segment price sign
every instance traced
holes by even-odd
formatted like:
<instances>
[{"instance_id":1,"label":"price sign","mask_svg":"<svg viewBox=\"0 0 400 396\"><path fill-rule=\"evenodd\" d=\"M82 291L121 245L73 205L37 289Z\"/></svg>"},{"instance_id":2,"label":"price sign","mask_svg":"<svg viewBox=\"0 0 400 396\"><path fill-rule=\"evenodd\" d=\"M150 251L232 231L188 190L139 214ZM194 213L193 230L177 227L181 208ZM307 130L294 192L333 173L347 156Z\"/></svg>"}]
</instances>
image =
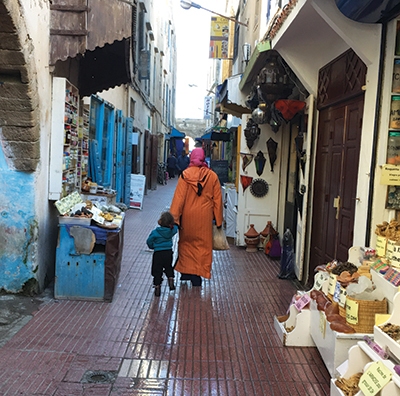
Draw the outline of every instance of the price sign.
<instances>
[{"instance_id":1,"label":"price sign","mask_svg":"<svg viewBox=\"0 0 400 396\"><path fill-rule=\"evenodd\" d=\"M346 299L347 293L345 288L341 287L340 289L339 304L340 306L344 308L346 304Z\"/></svg>"},{"instance_id":2,"label":"price sign","mask_svg":"<svg viewBox=\"0 0 400 396\"><path fill-rule=\"evenodd\" d=\"M315 277L314 287L312 287L316 290L321 290L323 284L327 278L327 273L325 272L321 272L321 271L317 273Z\"/></svg>"},{"instance_id":3,"label":"price sign","mask_svg":"<svg viewBox=\"0 0 400 396\"><path fill-rule=\"evenodd\" d=\"M346 299L346 321L350 324L358 324L358 302L357 302L353 300Z\"/></svg>"},{"instance_id":4,"label":"price sign","mask_svg":"<svg viewBox=\"0 0 400 396\"><path fill-rule=\"evenodd\" d=\"M309 295L306 293L307 294L303 294L301 298L297 300L296 300L295 304L294 304L297 310L300 311L309 303L311 299Z\"/></svg>"},{"instance_id":5,"label":"price sign","mask_svg":"<svg viewBox=\"0 0 400 396\"><path fill-rule=\"evenodd\" d=\"M392 374L388 368L380 361L372 363L367 370L361 377L359 383L359 387L364 395L373 396L379 393L385 385L387 385L391 379Z\"/></svg>"},{"instance_id":6,"label":"price sign","mask_svg":"<svg viewBox=\"0 0 400 396\"><path fill-rule=\"evenodd\" d=\"M333 295L335 291L336 285L336 283L337 275L333 274L330 274L329 280L328 291L329 294Z\"/></svg>"},{"instance_id":7,"label":"price sign","mask_svg":"<svg viewBox=\"0 0 400 396\"><path fill-rule=\"evenodd\" d=\"M377 236L376 245L376 252L377 256L382 257L384 257L386 254L386 245L387 241L386 237L381 236Z\"/></svg>"},{"instance_id":8,"label":"price sign","mask_svg":"<svg viewBox=\"0 0 400 396\"><path fill-rule=\"evenodd\" d=\"M400 268L400 245L397 244L397 241L393 246L392 254L390 260L392 266L398 268Z\"/></svg>"},{"instance_id":9,"label":"price sign","mask_svg":"<svg viewBox=\"0 0 400 396\"><path fill-rule=\"evenodd\" d=\"M388 239L387 241L386 250L386 258L391 261L392 257L394 246L396 242L392 240Z\"/></svg>"}]
</instances>

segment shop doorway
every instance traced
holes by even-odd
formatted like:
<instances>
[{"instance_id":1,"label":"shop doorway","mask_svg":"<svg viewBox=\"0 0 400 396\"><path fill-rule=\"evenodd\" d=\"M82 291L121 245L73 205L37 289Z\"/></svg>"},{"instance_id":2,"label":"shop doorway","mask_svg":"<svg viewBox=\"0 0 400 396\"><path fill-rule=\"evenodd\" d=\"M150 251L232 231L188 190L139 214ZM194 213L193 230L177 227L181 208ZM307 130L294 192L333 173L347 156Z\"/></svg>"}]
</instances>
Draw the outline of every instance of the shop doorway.
<instances>
[{"instance_id":1,"label":"shop doorway","mask_svg":"<svg viewBox=\"0 0 400 396\"><path fill-rule=\"evenodd\" d=\"M158 164L157 160L158 152L158 140L157 136L150 133L147 129L145 132L145 162L144 160L145 165L144 169L145 171L144 175L146 176L146 189L155 190L157 187L157 174Z\"/></svg>"},{"instance_id":2,"label":"shop doorway","mask_svg":"<svg viewBox=\"0 0 400 396\"><path fill-rule=\"evenodd\" d=\"M313 280L315 268L319 265L327 263L334 259L341 261L347 261L348 255L348 250L352 245L353 241L357 180L361 134L362 117L364 104L364 96L362 95L345 102L321 110L319 116L318 138L317 147L314 186L310 260L308 279L309 283Z\"/></svg>"}]
</instances>

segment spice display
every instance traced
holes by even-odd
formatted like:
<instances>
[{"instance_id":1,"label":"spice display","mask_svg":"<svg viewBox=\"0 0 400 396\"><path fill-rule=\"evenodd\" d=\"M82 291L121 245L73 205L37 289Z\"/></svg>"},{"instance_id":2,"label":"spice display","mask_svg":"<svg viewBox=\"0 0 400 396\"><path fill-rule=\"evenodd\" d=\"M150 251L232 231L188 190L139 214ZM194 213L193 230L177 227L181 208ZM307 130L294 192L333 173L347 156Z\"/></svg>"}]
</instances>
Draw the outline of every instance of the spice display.
<instances>
[{"instance_id":1,"label":"spice display","mask_svg":"<svg viewBox=\"0 0 400 396\"><path fill-rule=\"evenodd\" d=\"M342 272L346 271L351 275L357 272L358 268L357 266L349 262L344 262L346 263L340 263L337 265L332 269L332 273L336 275L341 275L342 273Z\"/></svg>"},{"instance_id":2,"label":"spice display","mask_svg":"<svg viewBox=\"0 0 400 396\"><path fill-rule=\"evenodd\" d=\"M343 392L345 396L355 396L360 390L358 384L360 379L362 375L361 371L360 373L353 374L349 379L343 378L338 378L335 382L336 386Z\"/></svg>"},{"instance_id":3,"label":"spice display","mask_svg":"<svg viewBox=\"0 0 400 396\"><path fill-rule=\"evenodd\" d=\"M393 240L400 240L400 223L396 220L392 219L389 223L385 221L380 224L377 225L375 230L375 234L379 236L383 236Z\"/></svg>"},{"instance_id":4,"label":"spice display","mask_svg":"<svg viewBox=\"0 0 400 396\"><path fill-rule=\"evenodd\" d=\"M390 337L397 342L399 342L400 340L400 327L399 325L395 325L390 323L387 323L378 327Z\"/></svg>"}]
</instances>

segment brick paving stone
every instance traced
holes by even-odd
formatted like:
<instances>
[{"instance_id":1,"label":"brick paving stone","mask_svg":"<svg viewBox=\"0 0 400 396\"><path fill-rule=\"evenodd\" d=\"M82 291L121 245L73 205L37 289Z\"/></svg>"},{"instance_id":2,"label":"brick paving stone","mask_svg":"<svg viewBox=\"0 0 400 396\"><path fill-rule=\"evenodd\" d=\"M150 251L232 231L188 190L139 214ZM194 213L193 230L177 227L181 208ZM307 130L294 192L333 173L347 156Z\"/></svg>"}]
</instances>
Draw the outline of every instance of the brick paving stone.
<instances>
[{"instance_id":1,"label":"brick paving stone","mask_svg":"<svg viewBox=\"0 0 400 396\"><path fill-rule=\"evenodd\" d=\"M149 232L156 226L160 213L170 205L176 183L173 179L169 184L148 192L144 199L143 210L130 210L126 213L124 249L121 270L112 302L53 300L40 307L29 322L16 333L0 350L0 395L5 396L23 395L30 396L130 396L136 395L169 396L220 396L264 395L271 396L329 396L329 375L316 348L283 347L274 329L273 316L285 313L296 289L291 281L278 279L279 261L269 259L263 252L247 253L244 248L231 246L231 250L213 253L214 260L212 280L204 280L202 288L193 288L189 282L181 282L176 274L176 290L171 292L164 281L160 298L155 298L150 271L152 253L145 244ZM119 373L115 380L108 383L83 383L82 378L88 370Z\"/></svg>"}]
</instances>

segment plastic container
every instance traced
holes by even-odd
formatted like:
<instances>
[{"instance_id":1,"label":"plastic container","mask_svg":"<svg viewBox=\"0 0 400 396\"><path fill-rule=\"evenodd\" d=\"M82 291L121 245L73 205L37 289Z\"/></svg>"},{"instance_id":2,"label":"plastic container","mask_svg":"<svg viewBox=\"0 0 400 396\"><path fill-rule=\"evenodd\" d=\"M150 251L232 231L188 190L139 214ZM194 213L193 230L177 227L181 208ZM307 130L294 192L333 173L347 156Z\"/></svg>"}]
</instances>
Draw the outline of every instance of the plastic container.
<instances>
[{"instance_id":1,"label":"plastic container","mask_svg":"<svg viewBox=\"0 0 400 396\"><path fill-rule=\"evenodd\" d=\"M392 92L399 93L400 93L400 59L396 59L394 62L393 76L392 85Z\"/></svg>"},{"instance_id":2,"label":"plastic container","mask_svg":"<svg viewBox=\"0 0 400 396\"><path fill-rule=\"evenodd\" d=\"M387 150L387 163L393 165L399 165L400 163L400 132L389 132L389 136Z\"/></svg>"},{"instance_id":3,"label":"plastic container","mask_svg":"<svg viewBox=\"0 0 400 396\"><path fill-rule=\"evenodd\" d=\"M394 95L396 96L392 96L391 108L390 115L390 123L389 127L391 128L400 129L400 96Z\"/></svg>"}]
</instances>

